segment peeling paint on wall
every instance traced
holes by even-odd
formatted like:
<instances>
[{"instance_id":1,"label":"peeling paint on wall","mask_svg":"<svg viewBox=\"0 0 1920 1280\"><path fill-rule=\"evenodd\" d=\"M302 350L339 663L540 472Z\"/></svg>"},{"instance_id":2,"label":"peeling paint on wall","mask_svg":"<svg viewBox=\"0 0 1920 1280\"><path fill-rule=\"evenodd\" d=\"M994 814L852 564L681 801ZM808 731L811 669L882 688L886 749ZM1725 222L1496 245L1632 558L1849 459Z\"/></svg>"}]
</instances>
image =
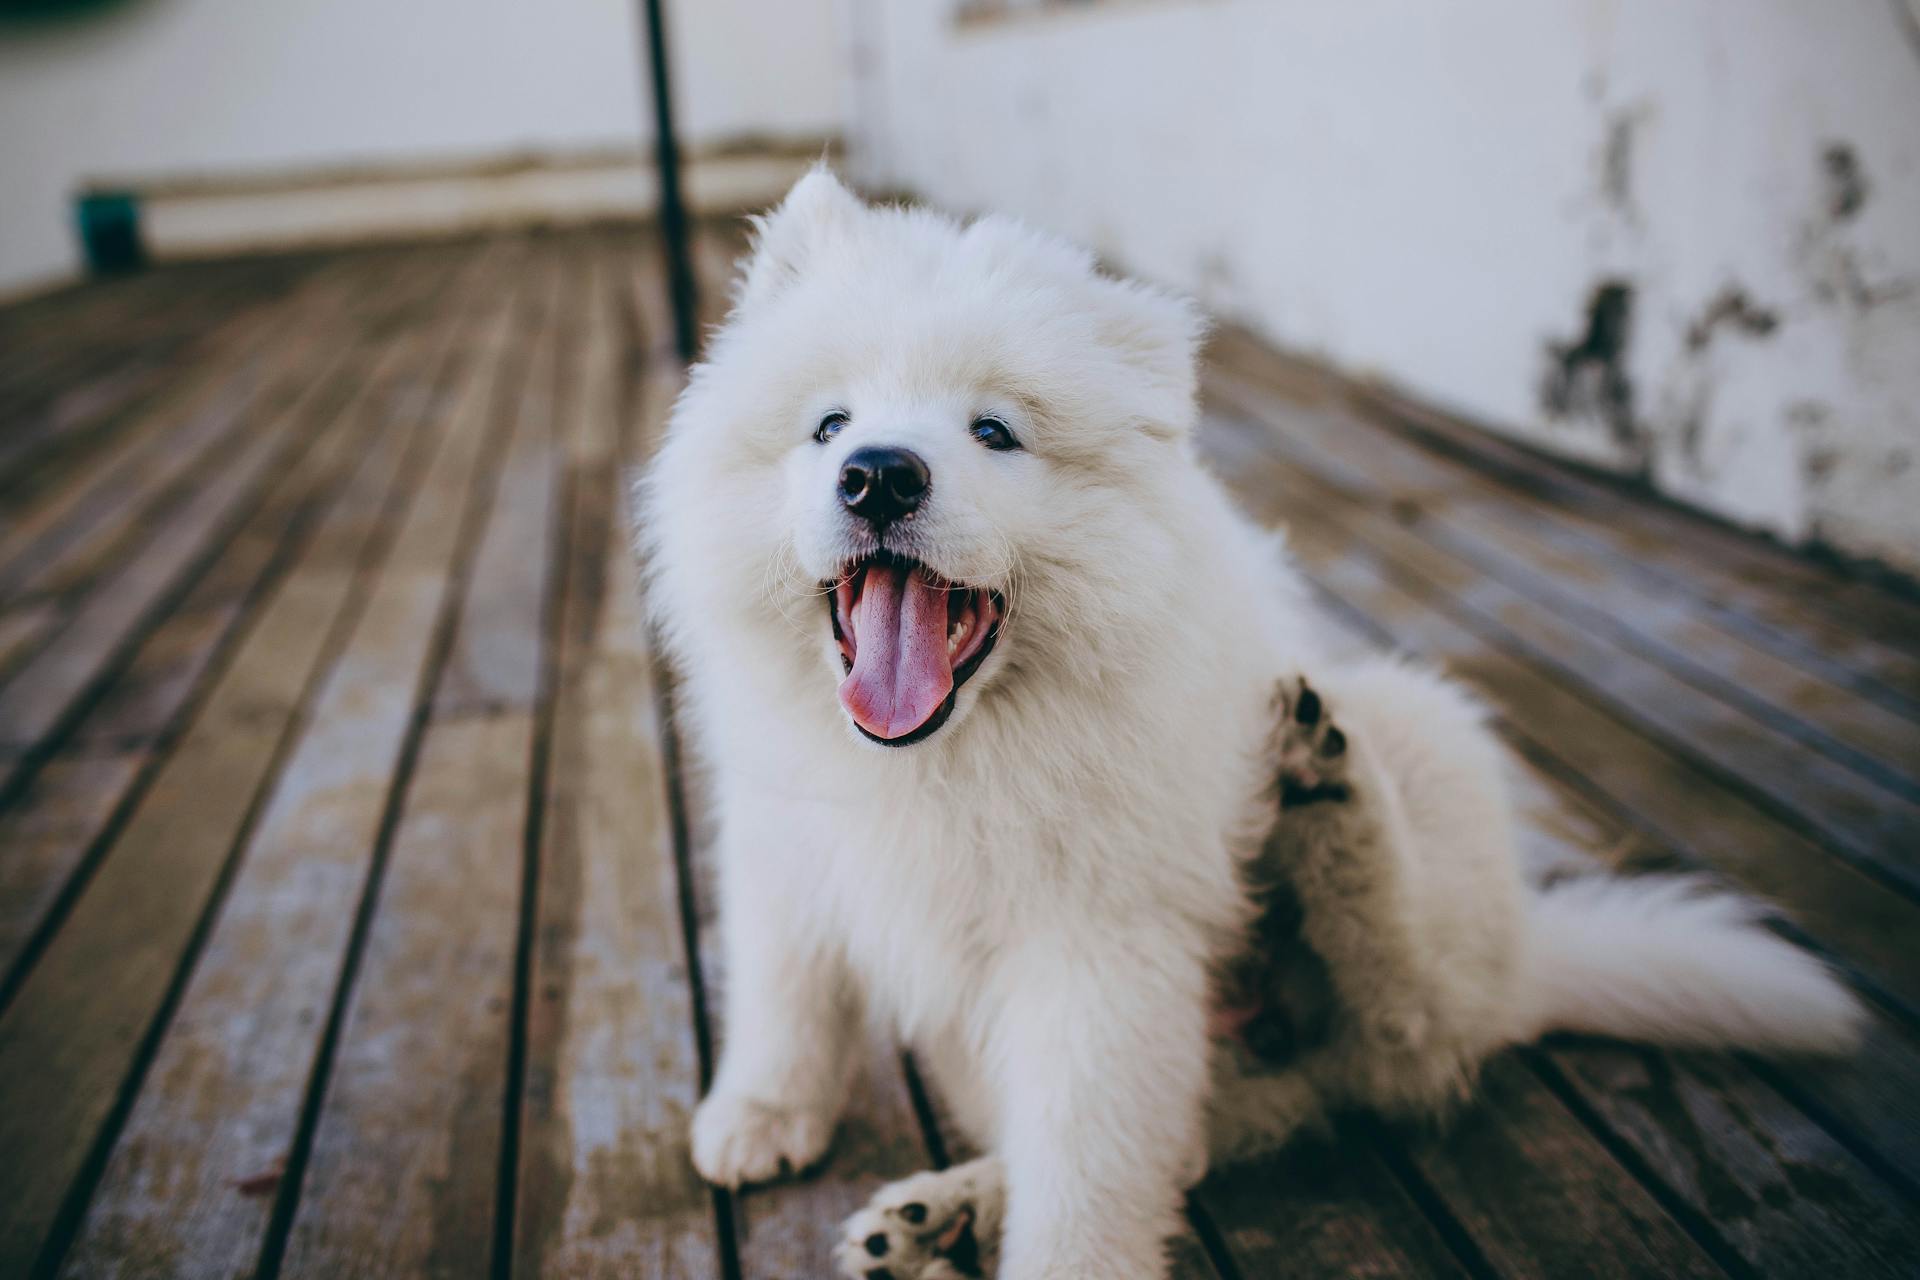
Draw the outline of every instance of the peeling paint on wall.
<instances>
[{"instance_id":1,"label":"peeling paint on wall","mask_svg":"<svg viewBox=\"0 0 1920 1280\"><path fill-rule=\"evenodd\" d=\"M1822 152L1821 161L1827 184L1827 208L1834 221L1845 221L1857 215L1866 203L1868 187L1856 153L1852 146L1844 142L1836 142L1828 145Z\"/></svg>"},{"instance_id":2,"label":"peeling paint on wall","mask_svg":"<svg viewBox=\"0 0 1920 1280\"><path fill-rule=\"evenodd\" d=\"M1776 311L1755 304L1738 284L1728 286L1715 297L1687 330L1686 346L1690 351L1699 352L1709 345L1716 331L1723 327L1752 337L1763 338L1772 334L1780 324Z\"/></svg>"},{"instance_id":3,"label":"peeling paint on wall","mask_svg":"<svg viewBox=\"0 0 1920 1280\"><path fill-rule=\"evenodd\" d=\"M1597 421L1604 426L1614 442L1636 457L1645 455L1645 443L1634 421L1633 386L1625 366L1631 334L1634 291L1625 281L1607 280L1594 286L1585 308L1584 330L1578 340L1547 343L1547 372L1542 384L1541 404L1545 413L1556 419Z\"/></svg>"},{"instance_id":4,"label":"peeling paint on wall","mask_svg":"<svg viewBox=\"0 0 1920 1280\"><path fill-rule=\"evenodd\" d=\"M1643 221L1643 212L1636 201L1634 187L1635 159L1642 135L1655 113L1654 104L1640 100L1630 106L1609 111L1605 117L1605 127L1598 157L1598 187L1603 212L1618 219L1628 227L1637 229Z\"/></svg>"}]
</instances>

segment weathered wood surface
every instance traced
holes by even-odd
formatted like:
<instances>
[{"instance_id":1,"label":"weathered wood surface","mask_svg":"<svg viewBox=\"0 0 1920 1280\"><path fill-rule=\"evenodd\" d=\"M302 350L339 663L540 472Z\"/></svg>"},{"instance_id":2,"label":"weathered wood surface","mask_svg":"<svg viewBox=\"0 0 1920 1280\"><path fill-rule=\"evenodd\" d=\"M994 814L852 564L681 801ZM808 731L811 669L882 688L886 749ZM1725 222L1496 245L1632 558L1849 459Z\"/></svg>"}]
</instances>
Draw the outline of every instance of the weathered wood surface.
<instances>
[{"instance_id":1,"label":"weathered wood surface","mask_svg":"<svg viewBox=\"0 0 1920 1280\"><path fill-rule=\"evenodd\" d=\"M251 343L250 332L286 312L279 304L289 290L299 287L320 259L289 257L272 264L207 263L171 268L95 290L77 291L68 315L33 317L50 299L8 309L10 335L0 338L0 349L11 357L0 369L0 419L10 427L0 438L0 512L38 492L78 466L89 465L96 450L125 431L132 415L179 388L176 372L184 366L198 376L200 366L236 342Z\"/></svg>"},{"instance_id":2,"label":"weathered wood surface","mask_svg":"<svg viewBox=\"0 0 1920 1280\"><path fill-rule=\"evenodd\" d=\"M128 1118L92 1222L164 1245L184 1268L222 1274L254 1258L281 1213L282 1194L235 1195L234 1185L297 1162L306 1090L332 1025L335 985L346 967L363 893L381 850L391 790L412 763L417 708L457 595L466 537L488 475L480 462L498 442L495 386L514 327L514 292L484 304L472 358L465 363L450 412L427 424L429 457L350 619L350 629L326 670L239 854L239 861L148 1073L149 1083Z\"/></svg>"},{"instance_id":3,"label":"weathered wood surface","mask_svg":"<svg viewBox=\"0 0 1920 1280\"><path fill-rule=\"evenodd\" d=\"M29 790L0 819L0 845L8 844L16 822L37 824L29 840L36 856L8 863L9 892L0 925L0 975L10 971L33 930L46 928L49 914L109 822L132 802L160 756L163 739L177 732L202 691L203 678L232 644L262 590L270 589L316 518L335 497L343 469L359 460L353 444L325 444L304 465L283 470L236 536L153 630L140 638L124 668L108 674L101 695L86 708L64 741L41 744L46 755L38 776L25 781ZM58 794L49 781L69 777L82 765L103 780L109 766L121 771L120 785L92 787L85 801L93 820L50 828L35 818L45 798ZM323 410L309 416L304 427L317 435L335 430L338 414ZM352 377L362 376L377 354L369 348L338 369ZM370 415L364 424L336 428L365 436L382 425ZM393 300L404 305L413 295L399 290ZM386 300L365 319L385 313Z\"/></svg>"},{"instance_id":4,"label":"weathered wood surface","mask_svg":"<svg viewBox=\"0 0 1920 1280\"><path fill-rule=\"evenodd\" d=\"M707 875L713 830L697 775L680 758L639 602L623 473L646 452L676 388L654 242L601 230L156 271L0 310L0 1275L819 1276L844 1214L883 1180L964 1152L893 1046L874 1044L848 1120L817 1177L731 1196L702 1186L686 1159L687 1121L724 1030L725 990ZM1565 1040L1499 1058L1479 1099L1436 1133L1343 1120L1332 1137L1205 1181L1174 1253L1178 1276L1912 1275L1920 1245L1920 604L1573 473L1416 407L1279 359L1229 330L1208 379L1202 449L1261 518L1286 525L1330 627L1351 647L1390 647L1448 663L1486 696L1512 749L1528 857L1541 867L1699 868L1780 902L1789 934L1822 948L1874 998L1868 1047L1846 1064L1777 1063ZM719 319L737 227L702 235L703 322Z\"/></svg>"},{"instance_id":5,"label":"weathered wood surface","mask_svg":"<svg viewBox=\"0 0 1920 1280\"><path fill-rule=\"evenodd\" d=\"M239 653L134 813L72 912L9 998L0 1024L0 1148L10 1153L0 1170L9 1208L0 1235L0 1270L27 1264L41 1249L140 1048L236 831L251 803L249 780L266 776L282 726L293 714L345 583L360 540L376 532L378 511L342 509L361 518L323 531L308 549L316 572L295 579L264 608ZM405 348L395 348L387 360L404 359Z\"/></svg>"},{"instance_id":6,"label":"weathered wood surface","mask_svg":"<svg viewBox=\"0 0 1920 1280\"><path fill-rule=\"evenodd\" d=\"M687 1153L688 1127L701 1084L693 967L681 916L668 758L661 741L653 662L641 616L621 474L637 443L631 428L656 431L672 386L652 368L634 405L623 399L623 364L634 348L620 341L623 260L601 264L576 299L573 318L581 327L568 416L566 469L569 498L555 715L534 895L525 1034L525 1077L520 1116L512 1268L515 1275L569 1278L627 1274L678 1278L721 1275L725 1248L714 1197L693 1172Z\"/></svg>"}]
</instances>

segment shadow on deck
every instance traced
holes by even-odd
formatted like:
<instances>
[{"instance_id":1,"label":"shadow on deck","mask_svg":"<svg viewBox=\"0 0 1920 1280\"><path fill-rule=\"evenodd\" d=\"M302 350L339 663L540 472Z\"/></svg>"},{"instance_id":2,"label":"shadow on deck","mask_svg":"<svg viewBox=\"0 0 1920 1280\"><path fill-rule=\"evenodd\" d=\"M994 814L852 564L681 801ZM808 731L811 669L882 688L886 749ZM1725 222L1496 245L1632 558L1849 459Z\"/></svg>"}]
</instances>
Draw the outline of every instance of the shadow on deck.
<instances>
[{"instance_id":1,"label":"shadow on deck","mask_svg":"<svg viewBox=\"0 0 1920 1280\"><path fill-rule=\"evenodd\" d=\"M168 268L0 311L0 1274L821 1276L838 1220L882 1181L956 1154L907 1062L879 1048L826 1169L813 1180L734 1196L703 1188L685 1158L685 1126L718 1032L704 814L682 785L635 602L619 482L677 389L650 242L606 230ZM1515 752L1528 850L1541 862L1698 866L1781 903L1795 936L1837 958L1874 1002L1872 1043L1855 1062L1823 1068L1565 1042L1499 1059L1480 1099L1439 1136L1364 1125L1203 1184L1176 1252L1180 1275L1910 1275L1920 1254L1920 605L1278 358L1229 332L1213 348L1202 447L1254 512L1286 526L1327 621L1357 647L1390 647L1442 661L1486 693ZM714 278L728 241L702 242Z\"/></svg>"}]
</instances>

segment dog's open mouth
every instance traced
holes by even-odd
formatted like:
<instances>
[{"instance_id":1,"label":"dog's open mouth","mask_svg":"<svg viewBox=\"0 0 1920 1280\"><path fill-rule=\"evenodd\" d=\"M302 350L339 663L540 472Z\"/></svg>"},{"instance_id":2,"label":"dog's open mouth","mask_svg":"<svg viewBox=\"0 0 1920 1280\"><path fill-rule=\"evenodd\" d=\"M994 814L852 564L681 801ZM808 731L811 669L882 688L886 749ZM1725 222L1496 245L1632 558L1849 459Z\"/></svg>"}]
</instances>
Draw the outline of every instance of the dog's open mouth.
<instances>
[{"instance_id":1,"label":"dog's open mouth","mask_svg":"<svg viewBox=\"0 0 1920 1280\"><path fill-rule=\"evenodd\" d=\"M839 689L839 698L857 727L868 739L898 747L922 740L938 729L951 713L959 687L977 670L993 647L1004 611L1004 599L994 589L954 584L911 560L882 555L858 562L829 592L830 617L846 676Z\"/></svg>"}]
</instances>

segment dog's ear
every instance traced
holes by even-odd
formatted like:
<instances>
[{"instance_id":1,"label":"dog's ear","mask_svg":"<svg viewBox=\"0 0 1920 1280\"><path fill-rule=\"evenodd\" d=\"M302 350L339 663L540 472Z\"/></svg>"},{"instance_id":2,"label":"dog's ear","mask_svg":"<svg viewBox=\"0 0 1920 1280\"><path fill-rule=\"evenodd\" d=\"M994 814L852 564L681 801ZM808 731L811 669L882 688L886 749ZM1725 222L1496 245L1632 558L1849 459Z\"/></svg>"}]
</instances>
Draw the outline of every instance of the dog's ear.
<instances>
[{"instance_id":1,"label":"dog's ear","mask_svg":"<svg viewBox=\"0 0 1920 1280\"><path fill-rule=\"evenodd\" d=\"M1194 423L1198 354L1208 324L1198 307L1183 297L1144 284L1101 277L1095 283L1102 338L1141 381L1138 391L1142 425L1151 433L1169 438L1186 433Z\"/></svg>"},{"instance_id":2,"label":"dog's ear","mask_svg":"<svg viewBox=\"0 0 1920 1280\"><path fill-rule=\"evenodd\" d=\"M850 231L866 211L861 201L846 189L824 164L816 165L798 180L777 208L752 220L755 230L753 251L737 284L737 298L742 304L766 300L783 290L801 275L812 257L825 245Z\"/></svg>"}]
</instances>

